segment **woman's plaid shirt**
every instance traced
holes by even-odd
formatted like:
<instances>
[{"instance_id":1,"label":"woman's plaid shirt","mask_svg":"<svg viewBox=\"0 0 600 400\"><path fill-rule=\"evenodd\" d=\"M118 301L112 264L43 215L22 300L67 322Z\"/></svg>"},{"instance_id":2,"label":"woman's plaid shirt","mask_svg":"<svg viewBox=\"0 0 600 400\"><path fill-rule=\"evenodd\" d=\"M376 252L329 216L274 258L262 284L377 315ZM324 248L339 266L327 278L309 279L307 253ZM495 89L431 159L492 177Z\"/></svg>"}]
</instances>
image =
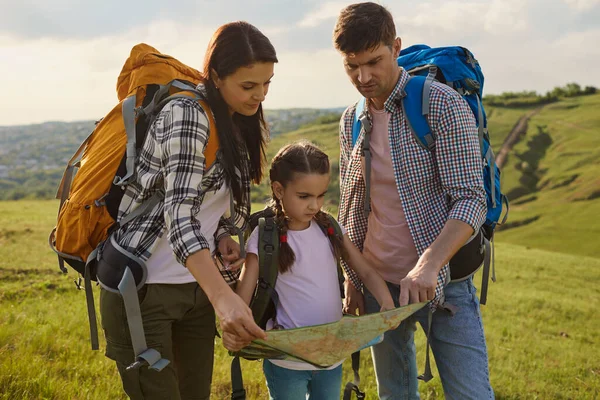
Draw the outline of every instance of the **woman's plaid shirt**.
<instances>
[{"instance_id":1,"label":"woman's plaid shirt","mask_svg":"<svg viewBox=\"0 0 600 400\"><path fill-rule=\"evenodd\" d=\"M139 160L136 170L136 177L127 187L120 205L118 219L134 210L158 191L163 192L164 198L149 214L137 218L116 232L116 239L121 246L146 262L151 255L158 238L167 230L169 242L179 263L185 265L188 256L203 249L210 249L209 242L201 232L201 221L196 218L200 210L205 194L219 189L225 182L218 152L216 161L208 171L205 171L205 160L203 152L209 136L209 123L206 113L197 101L183 98L179 98L168 103L158 115L151 127L139 156ZM235 234L232 220L239 229L245 229L250 210L250 177L246 166L241 174L241 183L244 190L244 201L240 204L234 203L234 214L232 219L222 216L215 236L215 241L228 234ZM225 281L232 282L236 277L227 271L222 271Z\"/></svg>"},{"instance_id":2,"label":"woman's plaid shirt","mask_svg":"<svg viewBox=\"0 0 600 400\"><path fill-rule=\"evenodd\" d=\"M401 99L406 95L403 89L410 76L402 69L397 85L383 106L391 115L389 126L389 138L396 185L410 231L419 256L437 239L448 219L462 220L477 231L484 222L487 213L485 192L482 175L482 162L475 119L467 103L451 88L440 83L434 83L431 90L429 122L436 140L435 150L429 151L418 144L411 131L400 105ZM362 172L361 153L364 131L360 133L356 145L352 149L352 130L356 104L346 109L340 121L340 193L339 222L347 229L350 239L362 251L369 221L364 212L365 186ZM443 287L449 280L449 268L446 264L439 273L434 306L443 301ZM354 286L360 289L363 284L355 273L344 262L344 267Z\"/></svg>"}]
</instances>

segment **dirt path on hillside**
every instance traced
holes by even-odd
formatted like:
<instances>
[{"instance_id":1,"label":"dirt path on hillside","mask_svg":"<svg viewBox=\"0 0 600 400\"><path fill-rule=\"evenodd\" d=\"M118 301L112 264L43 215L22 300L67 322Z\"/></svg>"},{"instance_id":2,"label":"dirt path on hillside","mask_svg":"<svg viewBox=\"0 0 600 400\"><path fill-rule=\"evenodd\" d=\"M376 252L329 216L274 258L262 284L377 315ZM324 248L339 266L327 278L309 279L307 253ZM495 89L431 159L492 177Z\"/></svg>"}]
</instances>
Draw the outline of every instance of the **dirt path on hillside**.
<instances>
[{"instance_id":1,"label":"dirt path on hillside","mask_svg":"<svg viewBox=\"0 0 600 400\"><path fill-rule=\"evenodd\" d=\"M520 139L520 138L526 134L528 127L528 123L531 118L535 115L540 112L543 107L540 107L521 117L506 138L500 150L496 156L496 164L501 170L505 163L510 152L514 146Z\"/></svg>"}]
</instances>

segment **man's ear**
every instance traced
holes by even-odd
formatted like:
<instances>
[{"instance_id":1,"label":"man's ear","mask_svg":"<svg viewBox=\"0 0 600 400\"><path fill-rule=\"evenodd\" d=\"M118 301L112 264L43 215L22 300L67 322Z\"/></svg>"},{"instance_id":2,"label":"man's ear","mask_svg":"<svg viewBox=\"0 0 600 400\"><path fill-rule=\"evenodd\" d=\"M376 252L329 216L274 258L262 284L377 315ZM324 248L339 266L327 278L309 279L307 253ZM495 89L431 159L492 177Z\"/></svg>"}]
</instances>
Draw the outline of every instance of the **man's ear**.
<instances>
[{"instance_id":1,"label":"man's ear","mask_svg":"<svg viewBox=\"0 0 600 400\"><path fill-rule=\"evenodd\" d=\"M394 58L398 58L399 57L402 46L401 38L399 37L397 37L394 41L392 48L394 56Z\"/></svg>"},{"instance_id":2,"label":"man's ear","mask_svg":"<svg viewBox=\"0 0 600 400\"><path fill-rule=\"evenodd\" d=\"M277 181L274 181L271 186L272 188L272 190L276 198L280 200L283 198L284 190L283 184L282 186L281 183Z\"/></svg>"}]
</instances>

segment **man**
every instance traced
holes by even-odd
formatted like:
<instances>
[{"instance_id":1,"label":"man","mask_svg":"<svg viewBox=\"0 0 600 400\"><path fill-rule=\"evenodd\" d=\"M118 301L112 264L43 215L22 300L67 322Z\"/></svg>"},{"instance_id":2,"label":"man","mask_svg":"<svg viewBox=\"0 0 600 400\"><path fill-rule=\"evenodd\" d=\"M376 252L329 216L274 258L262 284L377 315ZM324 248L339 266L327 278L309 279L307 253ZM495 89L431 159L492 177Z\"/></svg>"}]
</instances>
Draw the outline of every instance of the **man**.
<instances>
[{"instance_id":1,"label":"man","mask_svg":"<svg viewBox=\"0 0 600 400\"><path fill-rule=\"evenodd\" d=\"M357 105L349 107L343 114L340 125L341 160L340 165L341 198L338 219L347 229L350 237L384 278L399 305L428 301L438 310L433 313L429 338L446 397L450 399L489 399L494 397L489 380L487 352L478 301L472 279L449 284L449 260L484 223L487 211L477 130L474 118L466 102L452 88L437 82L432 85L428 121L436 139L434 152L421 147L413 136L400 104L409 74L396 64L402 41L397 37L392 16L384 7L374 3L352 4L340 12L333 35L335 47L341 53L347 74L361 95L367 99L365 107L372 125L369 144L371 154L370 169L370 197L366 200L365 171L368 165L361 151L365 135L361 133L353 150L351 133ZM384 341L372 348L380 399L419 399L414 339L417 321L428 331L429 308L425 307L394 330L386 333ZM377 302L366 289L363 297L362 284L354 272L345 266L350 279L346 283L346 312L372 313L380 310ZM451 303L457 311L453 314L446 310ZM365 212L365 200L370 204L370 212Z\"/></svg>"}]
</instances>

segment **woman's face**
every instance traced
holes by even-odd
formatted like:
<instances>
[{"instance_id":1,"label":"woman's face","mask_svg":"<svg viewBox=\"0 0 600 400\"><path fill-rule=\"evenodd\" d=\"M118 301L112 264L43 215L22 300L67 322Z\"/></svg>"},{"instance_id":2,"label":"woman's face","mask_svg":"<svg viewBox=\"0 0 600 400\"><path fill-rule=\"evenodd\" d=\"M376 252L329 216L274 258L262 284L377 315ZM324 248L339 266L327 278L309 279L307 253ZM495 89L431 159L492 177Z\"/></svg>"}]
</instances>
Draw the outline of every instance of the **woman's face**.
<instances>
[{"instance_id":1,"label":"woman's face","mask_svg":"<svg viewBox=\"0 0 600 400\"><path fill-rule=\"evenodd\" d=\"M268 93L269 85L273 76L274 66L274 62L266 62L264 63L255 63L245 67L240 67L232 74L222 79L217 78L214 82L228 106L231 113L238 113L247 116L251 116L255 114Z\"/></svg>"}]
</instances>

